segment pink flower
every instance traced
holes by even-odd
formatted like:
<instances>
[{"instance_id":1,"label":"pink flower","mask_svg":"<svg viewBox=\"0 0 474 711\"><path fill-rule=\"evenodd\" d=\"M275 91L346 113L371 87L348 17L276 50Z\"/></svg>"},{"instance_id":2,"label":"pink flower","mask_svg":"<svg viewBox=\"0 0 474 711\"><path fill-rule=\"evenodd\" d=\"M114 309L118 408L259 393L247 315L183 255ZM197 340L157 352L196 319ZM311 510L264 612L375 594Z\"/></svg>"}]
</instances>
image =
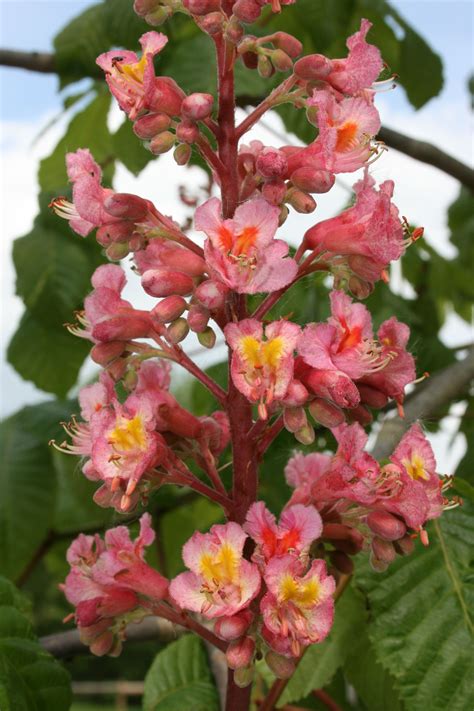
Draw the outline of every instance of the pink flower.
<instances>
[{"instance_id":1,"label":"pink flower","mask_svg":"<svg viewBox=\"0 0 474 711\"><path fill-rule=\"evenodd\" d=\"M304 330L298 345L298 350L305 362L314 368L322 370L340 370L353 379L358 379L371 372L385 367L389 360L381 358L379 347L374 343L371 318L369 311L364 305L352 302L351 298L341 291L332 291L330 295L331 311L331 316L326 324L309 324Z\"/></svg>"},{"instance_id":2,"label":"pink flower","mask_svg":"<svg viewBox=\"0 0 474 711\"><path fill-rule=\"evenodd\" d=\"M304 238L305 246L318 254L325 254L325 258L331 259L337 256L345 256L349 269L367 282L372 283L381 278L383 270L394 260L398 259L404 252L406 244L397 209L391 202L394 187L392 180L382 183L379 191L374 190L375 181L366 172L363 180L355 184L356 204L337 217L322 221L307 231Z\"/></svg>"},{"instance_id":3,"label":"pink flower","mask_svg":"<svg viewBox=\"0 0 474 711\"><path fill-rule=\"evenodd\" d=\"M111 93L115 96L121 109L128 114L131 120L135 120L147 106L147 98L153 88L155 77L153 61L153 57L163 49L169 39L163 34L152 31L144 34L139 40L142 48L142 56L140 60L134 52L126 50L113 50L100 55L96 60L98 65L104 70Z\"/></svg>"},{"instance_id":4,"label":"pink flower","mask_svg":"<svg viewBox=\"0 0 474 711\"><path fill-rule=\"evenodd\" d=\"M196 210L195 221L196 229L205 232L208 237L204 248L206 260L214 276L230 288L240 293L273 292L289 284L296 277L297 267L295 260L288 257L288 245L281 240L273 240L278 227L279 209L269 204L266 200L258 198L250 200L239 206L232 220L223 220L221 216L221 202L216 198L212 198Z\"/></svg>"},{"instance_id":5,"label":"pink flower","mask_svg":"<svg viewBox=\"0 0 474 711\"><path fill-rule=\"evenodd\" d=\"M321 560L313 560L306 574L300 562L291 556L284 556L271 559L265 568L264 579L269 592L262 598L261 607L264 622L263 635L266 640L275 651L286 656L298 657L306 646L323 641L329 632L333 622L334 610L333 594L335 589L335 580L327 575L325 562Z\"/></svg>"},{"instance_id":6,"label":"pink flower","mask_svg":"<svg viewBox=\"0 0 474 711\"><path fill-rule=\"evenodd\" d=\"M381 371L368 374L360 380L362 398L367 400L369 405L372 405L369 400L373 393L366 390L375 391L396 400L400 407L403 403L405 387L416 379L415 363L413 356L407 352L406 347L411 332L407 325L398 321L395 316L381 324L378 333L378 339L381 345L381 356L383 360L388 359L388 363Z\"/></svg>"},{"instance_id":7,"label":"pink flower","mask_svg":"<svg viewBox=\"0 0 474 711\"><path fill-rule=\"evenodd\" d=\"M265 328L265 339L263 325L255 319L246 319L237 323L229 323L224 330L227 342L232 349L231 376L236 388L252 402L260 402L260 416L266 418L266 406L285 397L293 376L294 351L300 336L300 328L296 324L283 320L268 324Z\"/></svg>"},{"instance_id":8,"label":"pink flower","mask_svg":"<svg viewBox=\"0 0 474 711\"><path fill-rule=\"evenodd\" d=\"M256 562L262 566L273 557L290 554L303 560L307 558L310 544L321 535L322 529L321 517L313 506L305 506L298 504L286 508L281 515L279 525L276 524L275 516L269 512L263 501L259 501L250 506L243 529L253 538L257 546L252 558Z\"/></svg>"},{"instance_id":9,"label":"pink flower","mask_svg":"<svg viewBox=\"0 0 474 711\"><path fill-rule=\"evenodd\" d=\"M307 166L320 170L326 170L332 173L349 172L357 170L366 164L373 152L370 142L380 129L380 120L378 112L373 105L361 97L338 100L329 91L315 91L306 104L317 109L317 124L319 131L318 138L307 147L288 155L288 172L290 176L296 170Z\"/></svg>"},{"instance_id":10,"label":"pink flower","mask_svg":"<svg viewBox=\"0 0 474 711\"><path fill-rule=\"evenodd\" d=\"M181 245L160 238L153 238L144 250L140 250L135 253L135 261L142 278L142 285L145 291L155 297L165 297L173 295L187 295L193 292L198 280L203 277L206 270L205 260Z\"/></svg>"},{"instance_id":11,"label":"pink flower","mask_svg":"<svg viewBox=\"0 0 474 711\"><path fill-rule=\"evenodd\" d=\"M151 516L145 513L140 520L140 533L135 542L131 541L128 529L122 526L107 531L104 543L99 536L88 536L81 534L69 547L66 558L72 568L65 581L64 590L67 600L76 607L75 617L83 642L90 645L92 652L99 655L108 653L116 655L120 652L125 626L133 611L133 619L137 620L147 615L149 606L165 598L168 590L168 581L144 562L144 549L153 542L155 535L151 527Z\"/></svg>"},{"instance_id":12,"label":"pink flower","mask_svg":"<svg viewBox=\"0 0 474 711\"><path fill-rule=\"evenodd\" d=\"M307 506L313 502L312 489L317 487L317 483L327 472L333 458L329 455L314 452L307 455L297 452L289 459L285 468L285 477L288 485L295 489L294 493L290 500L290 504L295 504L300 503Z\"/></svg>"},{"instance_id":13,"label":"pink flower","mask_svg":"<svg viewBox=\"0 0 474 711\"><path fill-rule=\"evenodd\" d=\"M180 608L200 613L209 619L224 616L231 616L248 606L260 590L260 576L257 566L243 558L243 548L247 536L241 527L232 521L224 525L214 525L208 534L194 533L183 548L183 560L190 571L178 575L170 584L170 595Z\"/></svg>"}]
</instances>

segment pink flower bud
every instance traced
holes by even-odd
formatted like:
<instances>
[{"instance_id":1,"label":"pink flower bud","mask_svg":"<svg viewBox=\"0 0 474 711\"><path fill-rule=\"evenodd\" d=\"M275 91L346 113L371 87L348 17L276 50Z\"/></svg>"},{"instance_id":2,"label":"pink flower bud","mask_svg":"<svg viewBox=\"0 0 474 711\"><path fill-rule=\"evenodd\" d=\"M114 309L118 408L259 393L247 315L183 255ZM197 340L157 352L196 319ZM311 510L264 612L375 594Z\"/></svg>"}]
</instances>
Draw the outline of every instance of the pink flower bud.
<instances>
[{"instance_id":1,"label":"pink flower bud","mask_svg":"<svg viewBox=\"0 0 474 711\"><path fill-rule=\"evenodd\" d=\"M358 406L351 410L350 417L352 421L357 422L363 426L370 424L373 420L373 416L367 408L360 404Z\"/></svg>"},{"instance_id":2,"label":"pink flower bud","mask_svg":"<svg viewBox=\"0 0 474 711\"><path fill-rule=\"evenodd\" d=\"M379 409L384 408L388 401L388 397L382 392L370 386L361 384L362 385L358 385L359 392L361 396L361 402L367 405L372 408Z\"/></svg>"},{"instance_id":3,"label":"pink flower bud","mask_svg":"<svg viewBox=\"0 0 474 711\"><path fill-rule=\"evenodd\" d=\"M309 423L294 433L296 440L303 444L308 445L313 443L315 439L315 434L314 429Z\"/></svg>"},{"instance_id":4,"label":"pink flower bud","mask_svg":"<svg viewBox=\"0 0 474 711\"><path fill-rule=\"evenodd\" d=\"M151 318L162 324L172 322L181 316L187 307L187 303L182 296L173 294L165 298L151 310Z\"/></svg>"},{"instance_id":5,"label":"pink flower bud","mask_svg":"<svg viewBox=\"0 0 474 711\"><path fill-rule=\"evenodd\" d=\"M270 204L278 206L282 203L285 197L287 188L285 182L282 180L277 179L267 181L263 186L262 190L262 194L264 197Z\"/></svg>"},{"instance_id":6,"label":"pink flower bud","mask_svg":"<svg viewBox=\"0 0 474 711\"><path fill-rule=\"evenodd\" d=\"M214 98L212 95L204 93L193 93L184 99L181 109L183 115L195 121L209 117L212 112Z\"/></svg>"},{"instance_id":7,"label":"pink flower bud","mask_svg":"<svg viewBox=\"0 0 474 711\"><path fill-rule=\"evenodd\" d=\"M154 84L148 102L150 111L159 113L163 112L171 116L179 116L182 102L186 96L184 92L172 78L162 76L154 78Z\"/></svg>"},{"instance_id":8,"label":"pink flower bud","mask_svg":"<svg viewBox=\"0 0 474 711\"><path fill-rule=\"evenodd\" d=\"M284 72L288 71L293 68L293 63L291 58L284 51L280 49L275 49L271 54L271 61L273 65L277 71Z\"/></svg>"},{"instance_id":9,"label":"pink flower bud","mask_svg":"<svg viewBox=\"0 0 474 711\"><path fill-rule=\"evenodd\" d=\"M254 615L248 610L243 610L243 611L232 616L224 616L217 619L214 626L214 631L217 636L227 641L231 641L239 639L246 632L252 621Z\"/></svg>"},{"instance_id":10,"label":"pink flower bud","mask_svg":"<svg viewBox=\"0 0 474 711\"><path fill-rule=\"evenodd\" d=\"M303 46L301 42L294 36L282 31L280 31L268 36L264 41L270 42L278 49L282 50L292 58L296 58L302 52Z\"/></svg>"},{"instance_id":11,"label":"pink flower bud","mask_svg":"<svg viewBox=\"0 0 474 711\"><path fill-rule=\"evenodd\" d=\"M396 556L396 552L391 542L375 537L372 541L372 549L373 553L377 560L386 563L392 563Z\"/></svg>"},{"instance_id":12,"label":"pink flower bud","mask_svg":"<svg viewBox=\"0 0 474 711\"><path fill-rule=\"evenodd\" d=\"M227 25L225 32L225 38L233 44L237 44L241 39L244 33L244 29L239 21L234 17Z\"/></svg>"},{"instance_id":13,"label":"pink flower bud","mask_svg":"<svg viewBox=\"0 0 474 711\"><path fill-rule=\"evenodd\" d=\"M189 161L191 159L192 153L191 147L187 144L183 143L176 147L173 153L173 157L177 165L182 166L186 165Z\"/></svg>"},{"instance_id":14,"label":"pink flower bud","mask_svg":"<svg viewBox=\"0 0 474 711\"><path fill-rule=\"evenodd\" d=\"M326 193L333 187L335 180L335 175L327 171L321 170L309 166L305 166L294 171L291 175L291 181L296 188L309 193Z\"/></svg>"},{"instance_id":15,"label":"pink flower bud","mask_svg":"<svg viewBox=\"0 0 474 711\"><path fill-rule=\"evenodd\" d=\"M355 408L358 404L360 400L359 391L351 379L346 374L339 371L323 371L316 369L310 369L303 377L303 383L309 387L314 393L322 398L331 400L340 407L345 408Z\"/></svg>"},{"instance_id":16,"label":"pink flower bud","mask_svg":"<svg viewBox=\"0 0 474 711\"><path fill-rule=\"evenodd\" d=\"M228 666L232 669L237 669L249 666L252 662L255 650L255 643L253 639L249 637L244 637L230 643L226 652L226 658Z\"/></svg>"},{"instance_id":17,"label":"pink flower bud","mask_svg":"<svg viewBox=\"0 0 474 711\"><path fill-rule=\"evenodd\" d=\"M133 222L127 221L116 222L105 225L98 228L96 235L97 242L107 248L112 242L123 243L128 242L135 227Z\"/></svg>"},{"instance_id":18,"label":"pink flower bud","mask_svg":"<svg viewBox=\"0 0 474 711\"><path fill-rule=\"evenodd\" d=\"M202 431L202 422L175 401L171 404L164 404L159 406L159 415L167 424L168 430L179 436L189 438L195 439L201 435Z\"/></svg>"},{"instance_id":19,"label":"pink flower bud","mask_svg":"<svg viewBox=\"0 0 474 711\"><path fill-rule=\"evenodd\" d=\"M185 119L179 123L176 129L176 137L182 142L187 144L191 144L195 142L199 137L199 129L196 124L189 120Z\"/></svg>"},{"instance_id":20,"label":"pink flower bud","mask_svg":"<svg viewBox=\"0 0 474 711\"><path fill-rule=\"evenodd\" d=\"M314 81L321 80L328 76L332 68L332 63L328 58L320 54L314 54L303 57L294 64L294 72L300 79Z\"/></svg>"},{"instance_id":21,"label":"pink flower bud","mask_svg":"<svg viewBox=\"0 0 474 711\"><path fill-rule=\"evenodd\" d=\"M240 56L246 68L252 69L256 69L258 65L258 55L253 52L245 52Z\"/></svg>"},{"instance_id":22,"label":"pink flower bud","mask_svg":"<svg viewBox=\"0 0 474 711\"><path fill-rule=\"evenodd\" d=\"M163 113L151 113L137 119L133 125L133 130L136 135L143 140L150 140L156 135L168 129L171 124L171 120L169 116Z\"/></svg>"},{"instance_id":23,"label":"pink flower bud","mask_svg":"<svg viewBox=\"0 0 474 711\"><path fill-rule=\"evenodd\" d=\"M180 342L185 339L189 332L189 326L185 318L178 318L169 325L167 329L167 338L170 343L175 344Z\"/></svg>"},{"instance_id":24,"label":"pink flower bud","mask_svg":"<svg viewBox=\"0 0 474 711\"><path fill-rule=\"evenodd\" d=\"M346 553L336 550L331 552L329 556L332 564L337 570L347 575L351 575L354 569L354 564L350 557Z\"/></svg>"},{"instance_id":25,"label":"pink flower bud","mask_svg":"<svg viewBox=\"0 0 474 711\"><path fill-rule=\"evenodd\" d=\"M160 155L165 153L172 149L176 141L176 138L174 134L169 131L165 131L153 137L150 143L150 148L151 152L155 155Z\"/></svg>"},{"instance_id":26,"label":"pink flower bud","mask_svg":"<svg viewBox=\"0 0 474 711\"><path fill-rule=\"evenodd\" d=\"M258 44L257 43L257 37L253 35L246 35L239 44L237 48L238 55L242 55L246 53L255 53L257 49Z\"/></svg>"},{"instance_id":27,"label":"pink flower bud","mask_svg":"<svg viewBox=\"0 0 474 711\"><path fill-rule=\"evenodd\" d=\"M307 426L307 419L305 411L303 407L285 407L283 414L284 424L286 429L290 432L294 433L303 428Z\"/></svg>"},{"instance_id":28,"label":"pink flower bud","mask_svg":"<svg viewBox=\"0 0 474 711\"><path fill-rule=\"evenodd\" d=\"M223 27L224 19L222 13L218 12L214 12L207 15L200 21L199 26L201 30L212 36L221 32Z\"/></svg>"},{"instance_id":29,"label":"pink flower bud","mask_svg":"<svg viewBox=\"0 0 474 711\"><path fill-rule=\"evenodd\" d=\"M149 295L157 297L165 297L173 294L177 294L183 296L188 295L193 292L194 284L193 280L189 275L182 272L173 271L165 267L158 267L158 268L147 270L142 276L141 282L143 288Z\"/></svg>"},{"instance_id":30,"label":"pink flower bud","mask_svg":"<svg viewBox=\"0 0 474 711\"><path fill-rule=\"evenodd\" d=\"M357 552L362 548L364 541L363 535L357 530L347 525L338 523L327 523L323 525L322 537L323 539L331 541L339 549L341 543L350 543L351 550L348 552ZM317 485L315 485L315 491L317 491Z\"/></svg>"},{"instance_id":31,"label":"pink flower bud","mask_svg":"<svg viewBox=\"0 0 474 711\"><path fill-rule=\"evenodd\" d=\"M263 78L270 78L276 72L270 60L266 55L260 54L258 57L257 68L258 74Z\"/></svg>"},{"instance_id":32,"label":"pink flower bud","mask_svg":"<svg viewBox=\"0 0 474 711\"><path fill-rule=\"evenodd\" d=\"M234 673L234 683L240 688L245 688L249 686L252 682L254 677L254 665L248 667L236 669Z\"/></svg>"},{"instance_id":33,"label":"pink flower bud","mask_svg":"<svg viewBox=\"0 0 474 711\"><path fill-rule=\"evenodd\" d=\"M396 551L401 555L409 555L413 552L414 548L414 542L412 538L408 535L407 535L394 542L394 546Z\"/></svg>"},{"instance_id":34,"label":"pink flower bud","mask_svg":"<svg viewBox=\"0 0 474 711\"><path fill-rule=\"evenodd\" d=\"M213 348L216 342L216 335L211 327L207 327L205 330L197 334L198 340L201 345L209 349Z\"/></svg>"},{"instance_id":35,"label":"pink flower bud","mask_svg":"<svg viewBox=\"0 0 474 711\"><path fill-rule=\"evenodd\" d=\"M135 195L126 193L114 193L104 200L104 209L113 217L130 219L136 221L142 220L148 214L148 205L147 201Z\"/></svg>"},{"instance_id":36,"label":"pink flower bud","mask_svg":"<svg viewBox=\"0 0 474 711\"><path fill-rule=\"evenodd\" d=\"M109 630L107 630L93 640L90 644L90 652L96 656L103 656L109 653L113 647L115 639L113 633Z\"/></svg>"},{"instance_id":37,"label":"pink flower bud","mask_svg":"<svg viewBox=\"0 0 474 711\"><path fill-rule=\"evenodd\" d=\"M343 411L338 407L332 403L326 400L319 398L317 398L309 404L309 410L315 421L321 423L324 427L331 428L336 427L344 422L345 418Z\"/></svg>"},{"instance_id":38,"label":"pink flower bud","mask_svg":"<svg viewBox=\"0 0 474 711\"><path fill-rule=\"evenodd\" d=\"M233 11L234 15L244 22L247 23L251 23L257 20L260 16L262 9L254 0L237 0L233 7Z\"/></svg>"},{"instance_id":39,"label":"pink flower bud","mask_svg":"<svg viewBox=\"0 0 474 711\"><path fill-rule=\"evenodd\" d=\"M198 277L202 276L207 267L206 263L204 259L187 248L168 242L165 249L160 250L160 261L162 265L181 272L193 277Z\"/></svg>"},{"instance_id":40,"label":"pink flower bud","mask_svg":"<svg viewBox=\"0 0 474 711\"><path fill-rule=\"evenodd\" d=\"M189 309L187 320L191 330L196 333L201 333L206 329L210 316L210 312L204 307L198 304L192 304Z\"/></svg>"},{"instance_id":41,"label":"pink flower bud","mask_svg":"<svg viewBox=\"0 0 474 711\"><path fill-rule=\"evenodd\" d=\"M280 228L285 222L288 217L289 213L289 210L287 206L283 204L281 206L278 224Z\"/></svg>"},{"instance_id":42,"label":"pink flower bud","mask_svg":"<svg viewBox=\"0 0 474 711\"><path fill-rule=\"evenodd\" d=\"M287 193L286 202L292 206L298 213L308 214L312 212L316 209L316 202L309 194L297 189L292 189Z\"/></svg>"},{"instance_id":43,"label":"pink flower bud","mask_svg":"<svg viewBox=\"0 0 474 711\"><path fill-rule=\"evenodd\" d=\"M152 329L150 317L147 312L136 311L129 313L121 313L120 315L112 316L107 319L96 324L92 330L92 335L94 339L105 342L122 340L131 340L135 338L140 338L147 337Z\"/></svg>"},{"instance_id":44,"label":"pink flower bud","mask_svg":"<svg viewBox=\"0 0 474 711\"><path fill-rule=\"evenodd\" d=\"M383 511L372 511L367 517L367 524L369 527L378 537L387 541L394 541L402 538L406 532L406 526L402 521L390 513Z\"/></svg>"},{"instance_id":45,"label":"pink flower bud","mask_svg":"<svg viewBox=\"0 0 474 711\"><path fill-rule=\"evenodd\" d=\"M183 5L190 13L198 16L207 14L216 11L220 10L221 4L221 0L183 0Z\"/></svg>"},{"instance_id":46,"label":"pink flower bud","mask_svg":"<svg viewBox=\"0 0 474 711\"><path fill-rule=\"evenodd\" d=\"M368 282L354 275L349 278L348 285L349 289L352 294L357 298L362 300L368 297L373 290L373 283Z\"/></svg>"},{"instance_id":47,"label":"pink flower bud","mask_svg":"<svg viewBox=\"0 0 474 711\"><path fill-rule=\"evenodd\" d=\"M93 361L100 365L105 366L109 364L117 358L121 356L124 350L124 345L122 341L113 342L95 344L90 354Z\"/></svg>"},{"instance_id":48,"label":"pink flower bud","mask_svg":"<svg viewBox=\"0 0 474 711\"><path fill-rule=\"evenodd\" d=\"M195 291L195 298L205 307L211 311L214 311L220 309L224 306L227 290L225 286L217 282L211 280L207 280L198 285Z\"/></svg>"},{"instance_id":49,"label":"pink flower bud","mask_svg":"<svg viewBox=\"0 0 474 711\"><path fill-rule=\"evenodd\" d=\"M112 243L107 247L106 252L108 259L112 261L120 261L126 257L130 253L129 244L122 242L116 242Z\"/></svg>"},{"instance_id":50,"label":"pink flower bud","mask_svg":"<svg viewBox=\"0 0 474 711\"><path fill-rule=\"evenodd\" d=\"M390 564L377 558L373 552L372 552L370 556L370 564L372 568L375 572L385 572L387 569L389 565Z\"/></svg>"},{"instance_id":51,"label":"pink flower bud","mask_svg":"<svg viewBox=\"0 0 474 711\"><path fill-rule=\"evenodd\" d=\"M289 679L293 674L296 667L295 663L292 659L279 654L271 650L265 655L265 660L267 665L277 678L284 679Z\"/></svg>"},{"instance_id":52,"label":"pink flower bud","mask_svg":"<svg viewBox=\"0 0 474 711\"><path fill-rule=\"evenodd\" d=\"M154 11L160 4L160 0L135 0L133 6L135 13L140 16L144 16Z\"/></svg>"},{"instance_id":53,"label":"pink flower bud","mask_svg":"<svg viewBox=\"0 0 474 711\"><path fill-rule=\"evenodd\" d=\"M288 163L284 153L277 149L273 148L265 148L260 154L257 159L256 164L257 171L265 178L277 178L283 176L286 172L288 168Z\"/></svg>"},{"instance_id":54,"label":"pink flower bud","mask_svg":"<svg viewBox=\"0 0 474 711\"><path fill-rule=\"evenodd\" d=\"M308 392L304 385L300 381L296 380L292 380L289 386L284 400L285 404L292 406L297 406L305 404L308 398Z\"/></svg>"}]
</instances>

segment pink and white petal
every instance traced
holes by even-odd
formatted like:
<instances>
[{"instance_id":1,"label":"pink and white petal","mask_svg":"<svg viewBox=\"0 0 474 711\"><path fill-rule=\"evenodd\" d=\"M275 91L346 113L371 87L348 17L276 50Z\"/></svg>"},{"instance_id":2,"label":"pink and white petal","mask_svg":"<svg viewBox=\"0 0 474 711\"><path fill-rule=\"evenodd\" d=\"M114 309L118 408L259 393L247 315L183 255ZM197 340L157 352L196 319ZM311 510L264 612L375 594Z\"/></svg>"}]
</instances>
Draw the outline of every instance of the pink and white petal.
<instances>
[{"instance_id":1,"label":"pink and white petal","mask_svg":"<svg viewBox=\"0 0 474 711\"><path fill-rule=\"evenodd\" d=\"M293 547L299 551L303 550L315 540L321 536L322 530L322 520L320 514L314 506L305 506L300 504L296 504L285 509L282 514L280 520L280 530L287 534L291 534L291 539L294 543Z\"/></svg>"},{"instance_id":2,"label":"pink and white petal","mask_svg":"<svg viewBox=\"0 0 474 711\"><path fill-rule=\"evenodd\" d=\"M273 238L278 228L278 224L280 211L279 208L271 205L264 199L260 198L256 198L247 201L240 205L235 212L233 220L236 232L240 234L246 230L255 228L257 232L255 240L255 245L257 249L267 246Z\"/></svg>"},{"instance_id":3,"label":"pink and white petal","mask_svg":"<svg viewBox=\"0 0 474 711\"><path fill-rule=\"evenodd\" d=\"M207 603L207 598L201 591L201 578L197 576L192 572L184 572L176 577L170 582L169 593L173 601L183 610L188 610L200 613Z\"/></svg>"},{"instance_id":4,"label":"pink and white petal","mask_svg":"<svg viewBox=\"0 0 474 711\"><path fill-rule=\"evenodd\" d=\"M168 42L168 37L161 33L154 31L149 32L145 33L140 37L139 41L142 48L143 54L150 54L154 55L161 51Z\"/></svg>"},{"instance_id":5,"label":"pink and white petal","mask_svg":"<svg viewBox=\"0 0 474 711\"><path fill-rule=\"evenodd\" d=\"M256 543L262 545L262 544L271 545L276 543L278 529L275 516L267 509L264 501L259 501L252 504L249 508L243 528L246 533L253 538Z\"/></svg>"}]
</instances>

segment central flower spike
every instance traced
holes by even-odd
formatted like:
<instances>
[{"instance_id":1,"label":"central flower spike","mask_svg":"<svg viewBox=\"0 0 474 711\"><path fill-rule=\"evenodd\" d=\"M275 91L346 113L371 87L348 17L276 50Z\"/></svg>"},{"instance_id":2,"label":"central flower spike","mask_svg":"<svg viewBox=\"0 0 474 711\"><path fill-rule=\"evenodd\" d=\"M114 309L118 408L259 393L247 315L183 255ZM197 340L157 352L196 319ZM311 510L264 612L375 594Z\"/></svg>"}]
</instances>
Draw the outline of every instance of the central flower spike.
<instances>
[{"instance_id":1,"label":"central flower spike","mask_svg":"<svg viewBox=\"0 0 474 711\"><path fill-rule=\"evenodd\" d=\"M238 207L233 219L223 220L221 213L221 202L216 198L212 198L196 210L195 221L196 229L205 232L208 237L204 248L206 260L215 278L239 293L273 292L289 284L296 277L297 265L294 259L288 257L288 245L281 240L275 240L274 236L278 227L279 209L258 198L247 201Z\"/></svg>"},{"instance_id":2,"label":"central flower spike","mask_svg":"<svg viewBox=\"0 0 474 711\"><path fill-rule=\"evenodd\" d=\"M246 319L237 323L228 324L224 330L227 342L233 351L231 369L232 379L236 388L252 402L259 403L259 413L262 420L267 418L267 406L284 398L293 377L294 352L300 336L300 328L295 324L282 320L268 324L265 328L265 341L263 325L255 319Z\"/></svg>"},{"instance_id":3,"label":"central flower spike","mask_svg":"<svg viewBox=\"0 0 474 711\"><path fill-rule=\"evenodd\" d=\"M190 571L179 575L170 584L170 595L179 607L200 613L209 618L234 615L248 605L259 591L261 582L257 566L243 558L243 548L247 536L238 524L231 522L225 525L214 525L208 534L195 533L183 548L183 559Z\"/></svg>"},{"instance_id":4,"label":"central flower spike","mask_svg":"<svg viewBox=\"0 0 474 711\"><path fill-rule=\"evenodd\" d=\"M306 573L300 562L291 556L273 557L266 566L264 577L268 590L261 603L264 625L262 632L265 639L274 650L284 655L298 657L303 648L311 644L322 642L331 628L334 614L333 594L335 589L335 580L327 575L325 561L315 559Z\"/></svg>"}]
</instances>

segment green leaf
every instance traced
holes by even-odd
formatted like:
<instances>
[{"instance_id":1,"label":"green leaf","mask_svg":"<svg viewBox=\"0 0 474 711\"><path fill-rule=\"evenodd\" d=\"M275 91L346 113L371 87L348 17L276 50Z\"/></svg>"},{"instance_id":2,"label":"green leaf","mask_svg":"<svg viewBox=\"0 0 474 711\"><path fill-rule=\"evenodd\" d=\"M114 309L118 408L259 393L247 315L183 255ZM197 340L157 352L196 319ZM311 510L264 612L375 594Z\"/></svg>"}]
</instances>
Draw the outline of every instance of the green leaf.
<instances>
[{"instance_id":1,"label":"green leaf","mask_svg":"<svg viewBox=\"0 0 474 711\"><path fill-rule=\"evenodd\" d=\"M182 711L186 708L190 711L218 711L219 706L217 690L214 685L203 646L197 637L190 635L186 635L169 645L157 655L145 678L144 711Z\"/></svg>"},{"instance_id":2,"label":"green leaf","mask_svg":"<svg viewBox=\"0 0 474 711\"><path fill-rule=\"evenodd\" d=\"M314 690L326 686L331 680L338 669L343 665L355 639L363 632L366 614L361 596L356 593L353 589L349 588L338 602L336 607L334 624L329 636L323 643L309 647L303 657L280 699L281 704L296 702L305 697Z\"/></svg>"},{"instance_id":3,"label":"green leaf","mask_svg":"<svg viewBox=\"0 0 474 711\"><path fill-rule=\"evenodd\" d=\"M24 615L25 602L10 582L0 577L0 601L10 600L10 607L0 605L0 702L2 711L65 711L69 710L72 699L69 674L47 653L38 645L29 621Z\"/></svg>"},{"instance_id":4,"label":"green leaf","mask_svg":"<svg viewBox=\"0 0 474 711\"><path fill-rule=\"evenodd\" d=\"M163 74L172 77L186 93L197 92L216 93L216 67L215 52L212 41L205 34L200 34L188 39L176 40L165 49L160 62L158 74Z\"/></svg>"},{"instance_id":5,"label":"green leaf","mask_svg":"<svg viewBox=\"0 0 474 711\"><path fill-rule=\"evenodd\" d=\"M62 86L85 76L101 76L102 72L96 64L97 56L107 50L109 43L104 6L103 2L88 8L69 23L54 39L55 59L57 70L61 78Z\"/></svg>"},{"instance_id":6,"label":"green leaf","mask_svg":"<svg viewBox=\"0 0 474 711\"><path fill-rule=\"evenodd\" d=\"M405 36L401 43L400 52L400 78L408 98L411 103L417 110L441 92L444 83L443 74L443 66L440 56L433 51L421 36L407 25L404 22ZM415 68L420 68L417 72Z\"/></svg>"},{"instance_id":7,"label":"green leaf","mask_svg":"<svg viewBox=\"0 0 474 711\"><path fill-rule=\"evenodd\" d=\"M474 690L472 686L473 660L473 624L471 615L474 596L472 573L474 534L474 521L471 510L466 506L461 510L451 511L430 526L430 547L418 550L413 556L396 561L383 576L368 572L357 577L357 583L367 594L371 612L369 635L379 660L391 674L408 711L445 711L469 711L474 705Z\"/></svg>"},{"instance_id":8,"label":"green leaf","mask_svg":"<svg viewBox=\"0 0 474 711\"><path fill-rule=\"evenodd\" d=\"M127 169L135 175L138 175L148 164L154 157L152 153L146 149L140 139L133 132L131 122L126 118L116 133L112 135L113 148L116 159L122 162Z\"/></svg>"},{"instance_id":9,"label":"green leaf","mask_svg":"<svg viewBox=\"0 0 474 711\"><path fill-rule=\"evenodd\" d=\"M92 101L72 119L63 138L59 141L51 155L41 161L38 175L41 190L54 192L64 189L68 182L65 160L66 153L74 151L80 148L89 148L97 163L108 162L113 158L112 140L106 123L111 99L110 94L104 90L98 93ZM107 175L107 180L111 177Z\"/></svg>"},{"instance_id":10,"label":"green leaf","mask_svg":"<svg viewBox=\"0 0 474 711\"><path fill-rule=\"evenodd\" d=\"M64 397L75 383L84 360L89 350L89 344L85 341L72 336L64 327L52 328L44 325L30 313L26 312L23 316L17 329L10 342L7 352L7 360L23 378L33 382L39 389L55 394L59 397Z\"/></svg>"},{"instance_id":11,"label":"green leaf","mask_svg":"<svg viewBox=\"0 0 474 711\"><path fill-rule=\"evenodd\" d=\"M61 327L79 305L90 286L90 265L87 256L71 235L67 238L57 232L35 227L30 234L15 240L13 248L13 260L17 274L16 293L23 298L24 303L37 320L46 325Z\"/></svg>"}]
</instances>

